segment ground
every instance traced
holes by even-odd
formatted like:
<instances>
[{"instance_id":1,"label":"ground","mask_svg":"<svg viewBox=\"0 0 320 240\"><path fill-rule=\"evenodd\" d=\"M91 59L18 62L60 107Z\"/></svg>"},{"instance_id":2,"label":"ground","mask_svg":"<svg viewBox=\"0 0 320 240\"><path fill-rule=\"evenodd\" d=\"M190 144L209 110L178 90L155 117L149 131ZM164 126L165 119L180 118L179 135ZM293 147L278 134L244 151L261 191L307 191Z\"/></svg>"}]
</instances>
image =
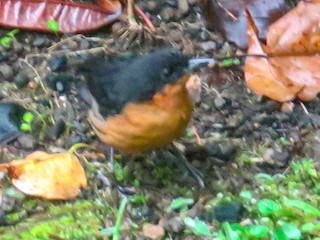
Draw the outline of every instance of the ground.
<instances>
[{"instance_id":1,"label":"ground","mask_svg":"<svg viewBox=\"0 0 320 240\"><path fill-rule=\"evenodd\" d=\"M1 184L3 188L0 221L0 231L6 239L31 239L33 235L41 239L103 239L102 235L107 233L100 230L115 226L119 206L125 197L134 197L127 206L123 216L121 234L126 239L144 239L153 231L161 236L165 232L167 239L200 239L196 235L186 231L179 211L173 210L170 206L173 200L179 197L191 199L196 203L184 214L191 217L197 217L209 223L215 220L211 204L222 195L227 197L231 203L236 202L236 197L242 189L257 187L253 177L260 172L272 175L286 172L293 160L298 161L302 158L311 158L317 165L318 155L320 117L319 98L307 104L297 101L284 105L256 95L246 87L243 72L243 58L240 65L207 67L197 72L202 82L201 100L195 105L193 117L185 136L177 141L177 145L191 164L203 174L205 187L201 187L178 163L180 159L167 149L137 156L116 154L115 173L112 172L109 158L105 151L94 151L85 148L77 150L89 180L89 186L73 201L47 201L11 192L10 181L3 177ZM2 162L20 158L36 150L51 152L64 151L76 143L86 143L101 149L107 148L96 137L87 119L87 106L78 95L75 81L71 83L61 80L57 85L47 82L45 76L49 72L46 61L60 53L74 59L74 51L88 51L96 53L134 51L146 52L156 46L171 46L182 49L184 53L196 56L213 56L220 57L229 54L239 54L244 52L226 41L217 33L206 30L202 21L200 10L195 1L181 1L140 1L139 5L150 17L157 27L155 33L143 35L141 39L135 38L130 41L121 37L118 33L127 24L118 22L92 33L77 35L42 33L33 31L22 31L18 33L10 48L2 47L0 56L5 55L8 59L0 63L1 83L0 98L1 102L16 102L39 115L44 116L44 120L36 117L32 132L22 134L17 139L2 146ZM194 126L201 140L191 133ZM1 27L0 34L5 35L9 30ZM153 224L146 227L142 228L145 223ZM161 226L154 230L150 226Z\"/></svg>"}]
</instances>

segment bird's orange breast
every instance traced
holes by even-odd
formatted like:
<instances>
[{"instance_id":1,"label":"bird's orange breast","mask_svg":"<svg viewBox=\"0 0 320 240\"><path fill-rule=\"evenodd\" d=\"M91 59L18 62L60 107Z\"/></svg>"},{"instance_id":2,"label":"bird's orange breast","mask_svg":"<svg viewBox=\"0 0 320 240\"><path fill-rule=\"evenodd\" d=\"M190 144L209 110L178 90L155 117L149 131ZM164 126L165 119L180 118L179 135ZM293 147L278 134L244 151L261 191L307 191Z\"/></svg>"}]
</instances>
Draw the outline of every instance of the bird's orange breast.
<instances>
[{"instance_id":1,"label":"bird's orange breast","mask_svg":"<svg viewBox=\"0 0 320 240\"><path fill-rule=\"evenodd\" d=\"M188 80L190 75L186 75L172 85L166 85L161 92L154 95L152 100L140 103L130 103L125 106L121 113L115 116L108 117L104 120L100 119L91 109L89 112L89 118L98 137L107 144L121 151L130 153L141 152L156 148L163 147L169 144L178 137L182 136L191 118L193 109L186 86Z\"/></svg>"}]
</instances>

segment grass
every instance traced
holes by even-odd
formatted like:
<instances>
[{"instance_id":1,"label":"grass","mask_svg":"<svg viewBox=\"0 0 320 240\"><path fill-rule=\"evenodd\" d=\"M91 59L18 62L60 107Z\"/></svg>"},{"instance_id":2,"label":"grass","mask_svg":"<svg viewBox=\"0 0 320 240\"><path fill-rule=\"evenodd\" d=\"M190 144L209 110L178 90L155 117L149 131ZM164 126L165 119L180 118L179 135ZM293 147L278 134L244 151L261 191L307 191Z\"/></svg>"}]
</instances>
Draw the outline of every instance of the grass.
<instances>
[{"instance_id":1,"label":"grass","mask_svg":"<svg viewBox=\"0 0 320 240\"><path fill-rule=\"evenodd\" d=\"M316 164L313 160L307 159L292 162L286 174L277 174L273 176L266 174L256 174L254 181L254 185L244 187L238 195L226 194L217 199L212 199L212 205L207 211L211 211L223 202L228 201L232 202L239 201L243 206L246 212L240 222L208 222L197 218L186 218L181 215L186 226L186 235L192 235L215 238L221 240L265 239L278 240L313 239L320 240L320 210L318 209L320 205L320 177L318 173ZM190 202L190 198L186 202Z\"/></svg>"}]
</instances>

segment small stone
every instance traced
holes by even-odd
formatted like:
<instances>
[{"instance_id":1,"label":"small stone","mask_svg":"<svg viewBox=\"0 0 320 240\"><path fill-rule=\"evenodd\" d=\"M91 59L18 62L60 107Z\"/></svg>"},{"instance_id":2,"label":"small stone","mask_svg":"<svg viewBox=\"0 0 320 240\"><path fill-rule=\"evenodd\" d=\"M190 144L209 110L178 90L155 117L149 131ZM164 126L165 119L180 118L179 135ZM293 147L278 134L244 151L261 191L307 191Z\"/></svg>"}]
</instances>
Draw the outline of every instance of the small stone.
<instances>
[{"instance_id":1,"label":"small stone","mask_svg":"<svg viewBox=\"0 0 320 240\"><path fill-rule=\"evenodd\" d=\"M229 117L227 121L227 126L230 127L235 127L235 128L240 126L242 124L244 117L243 112L239 111L237 111L237 114L235 114Z\"/></svg>"},{"instance_id":2,"label":"small stone","mask_svg":"<svg viewBox=\"0 0 320 240\"><path fill-rule=\"evenodd\" d=\"M74 79L75 78L71 75L61 74L48 74L45 79L49 86L50 87L55 90L61 93L63 93L69 90L70 88L71 83Z\"/></svg>"},{"instance_id":3,"label":"small stone","mask_svg":"<svg viewBox=\"0 0 320 240\"><path fill-rule=\"evenodd\" d=\"M46 42L46 38L42 36L40 36L38 35L35 39L32 44L34 47L39 47L43 46Z\"/></svg>"},{"instance_id":4,"label":"small stone","mask_svg":"<svg viewBox=\"0 0 320 240\"><path fill-rule=\"evenodd\" d=\"M220 97L218 97L214 99L214 104L217 109L221 109L224 105L225 107L226 102L224 98Z\"/></svg>"},{"instance_id":5,"label":"small stone","mask_svg":"<svg viewBox=\"0 0 320 240\"><path fill-rule=\"evenodd\" d=\"M29 81L28 83L28 87L31 89L35 89L39 86L38 85L35 81Z\"/></svg>"},{"instance_id":6,"label":"small stone","mask_svg":"<svg viewBox=\"0 0 320 240\"><path fill-rule=\"evenodd\" d=\"M117 33L119 31L123 28L123 24L121 22L117 22L113 24L112 25L112 31L113 33Z\"/></svg>"},{"instance_id":7,"label":"small stone","mask_svg":"<svg viewBox=\"0 0 320 240\"><path fill-rule=\"evenodd\" d=\"M158 7L157 1L150 0L146 2L146 10L150 12L155 12L159 10Z\"/></svg>"},{"instance_id":8,"label":"small stone","mask_svg":"<svg viewBox=\"0 0 320 240\"><path fill-rule=\"evenodd\" d=\"M164 21L168 21L172 19L175 15L175 10L172 8L164 7L166 8L163 8L160 15L161 15Z\"/></svg>"},{"instance_id":9,"label":"small stone","mask_svg":"<svg viewBox=\"0 0 320 240\"><path fill-rule=\"evenodd\" d=\"M19 136L18 137L17 139L18 141L21 145L22 148L26 149L30 150L28 149L33 149L35 146L35 141L32 135L30 134L23 134Z\"/></svg>"},{"instance_id":10,"label":"small stone","mask_svg":"<svg viewBox=\"0 0 320 240\"><path fill-rule=\"evenodd\" d=\"M150 223L143 225L143 230L142 230L145 237L149 238L153 240L158 240L162 239L162 238L165 234L165 232L162 226L158 225L148 224Z\"/></svg>"},{"instance_id":11,"label":"small stone","mask_svg":"<svg viewBox=\"0 0 320 240\"><path fill-rule=\"evenodd\" d=\"M286 166L290 158L290 156L289 152L285 149L277 149L270 148L266 149L263 155L263 160L267 163L271 165L279 167L283 167Z\"/></svg>"},{"instance_id":12,"label":"small stone","mask_svg":"<svg viewBox=\"0 0 320 240\"><path fill-rule=\"evenodd\" d=\"M203 50L207 52L211 50L216 50L217 46L216 42L212 41L206 41L208 42L204 42L200 43L200 45Z\"/></svg>"},{"instance_id":13,"label":"small stone","mask_svg":"<svg viewBox=\"0 0 320 240\"><path fill-rule=\"evenodd\" d=\"M181 12L183 15L187 13L189 10L189 5L187 0L178 0L178 8Z\"/></svg>"},{"instance_id":14,"label":"small stone","mask_svg":"<svg viewBox=\"0 0 320 240\"><path fill-rule=\"evenodd\" d=\"M55 72L56 71L61 71L66 70L67 66L67 60L66 56L54 56L56 57L52 57L48 62L48 65L51 71Z\"/></svg>"},{"instance_id":15,"label":"small stone","mask_svg":"<svg viewBox=\"0 0 320 240\"><path fill-rule=\"evenodd\" d=\"M13 71L12 67L5 63L1 63L3 64L0 64L0 72L1 76L5 79L10 79L13 75Z\"/></svg>"},{"instance_id":16,"label":"small stone","mask_svg":"<svg viewBox=\"0 0 320 240\"><path fill-rule=\"evenodd\" d=\"M300 131L297 129L290 129L289 133L288 134L288 139L292 142L296 143L301 141L302 137Z\"/></svg>"},{"instance_id":17,"label":"small stone","mask_svg":"<svg viewBox=\"0 0 320 240\"><path fill-rule=\"evenodd\" d=\"M292 102L286 102L282 104L281 107L281 111L284 112L288 113L293 111L294 107L294 103Z\"/></svg>"},{"instance_id":18,"label":"small stone","mask_svg":"<svg viewBox=\"0 0 320 240\"><path fill-rule=\"evenodd\" d=\"M1 53L1 50L0 53L0 63L8 60L9 59L9 55Z\"/></svg>"},{"instance_id":19,"label":"small stone","mask_svg":"<svg viewBox=\"0 0 320 240\"><path fill-rule=\"evenodd\" d=\"M48 133L51 139L55 140L59 138L64 132L66 128L66 124L64 120L60 118L60 119L57 120L54 125L50 127Z\"/></svg>"},{"instance_id":20,"label":"small stone","mask_svg":"<svg viewBox=\"0 0 320 240\"><path fill-rule=\"evenodd\" d=\"M79 43L79 47L81 50L85 50L89 48L90 46L89 40L88 42L86 39L81 39Z\"/></svg>"},{"instance_id":21,"label":"small stone","mask_svg":"<svg viewBox=\"0 0 320 240\"><path fill-rule=\"evenodd\" d=\"M82 137L79 135L74 135L72 136L67 139L67 144L66 142L67 147L70 147L77 143L79 143L83 141Z\"/></svg>"},{"instance_id":22,"label":"small stone","mask_svg":"<svg viewBox=\"0 0 320 240\"><path fill-rule=\"evenodd\" d=\"M76 50L78 47L78 43L76 41L70 40L67 45L67 48L70 50Z\"/></svg>"},{"instance_id":23,"label":"small stone","mask_svg":"<svg viewBox=\"0 0 320 240\"><path fill-rule=\"evenodd\" d=\"M209 156L213 156L216 158L226 161L232 160L235 154L236 154L237 148L235 145L227 141L220 143L213 142L209 142L205 144L205 148Z\"/></svg>"},{"instance_id":24,"label":"small stone","mask_svg":"<svg viewBox=\"0 0 320 240\"><path fill-rule=\"evenodd\" d=\"M222 222L238 222L241 218L242 215L244 211L243 205L241 203L235 202L236 203L225 204L219 205L214 208L214 214L217 221Z\"/></svg>"},{"instance_id":25,"label":"small stone","mask_svg":"<svg viewBox=\"0 0 320 240\"><path fill-rule=\"evenodd\" d=\"M17 41L14 41L13 44L13 48L14 52L18 54L19 52L20 54L23 49L23 45L19 42Z\"/></svg>"},{"instance_id":26,"label":"small stone","mask_svg":"<svg viewBox=\"0 0 320 240\"><path fill-rule=\"evenodd\" d=\"M17 87L20 88L26 87L28 85L29 79L28 75L25 72L21 71L14 77L14 81Z\"/></svg>"},{"instance_id":27,"label":"small stone","mask_svg":"<svg viewBox=\"0 0 320 240\"><path fill-rule=\"evenodd\" d=\"M164 224L165 229L169 229L167 230L172 231L176 233L177 233L183 230L184 226L184 225L180 217L174 217L170 219L166 222Z\"/></svg>"}]
</instances>

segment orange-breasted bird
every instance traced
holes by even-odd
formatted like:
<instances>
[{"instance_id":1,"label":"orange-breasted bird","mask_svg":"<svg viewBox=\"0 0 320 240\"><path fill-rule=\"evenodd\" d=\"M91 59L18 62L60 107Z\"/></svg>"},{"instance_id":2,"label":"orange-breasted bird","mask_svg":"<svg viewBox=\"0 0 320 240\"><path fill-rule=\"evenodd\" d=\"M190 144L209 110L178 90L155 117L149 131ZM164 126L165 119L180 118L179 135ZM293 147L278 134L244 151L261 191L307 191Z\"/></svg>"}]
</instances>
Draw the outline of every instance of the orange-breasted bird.
<instances>
[{"instance_id":1,"label":"orange-breasted bird","mask_svg":"<svg viewBox=\"0 0 320 240\"><path fill-rule=\"evenodd\" d=\"M202 64L214 61L213 59L191 59L175 49L160 49L145 55L109 56L91 56L82 64L78 67L77 72L85 76L88 88L94 99L89 114L89 119L96 134L101 140L110 146L127 153L136 153L166 146L176 139L183 135L192 115L193 107L186 85L190 75L189 70Z\"/></svg>"}]
</instances>

